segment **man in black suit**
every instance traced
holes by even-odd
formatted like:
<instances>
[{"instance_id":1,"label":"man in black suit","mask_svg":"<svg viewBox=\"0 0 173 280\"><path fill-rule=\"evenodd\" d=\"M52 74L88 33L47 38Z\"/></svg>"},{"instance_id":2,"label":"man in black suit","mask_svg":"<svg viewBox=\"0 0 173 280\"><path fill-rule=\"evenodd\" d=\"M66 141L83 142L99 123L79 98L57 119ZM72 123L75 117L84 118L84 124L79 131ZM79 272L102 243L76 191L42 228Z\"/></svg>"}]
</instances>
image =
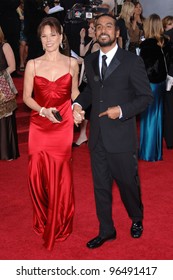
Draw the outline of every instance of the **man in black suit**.
<instances>
[{"instance_id":1,"label":"man in black suit","mask_svg":"<svg viewBox=\"0 0 173 280\"><path fill-rule=\"evenodd\" d=\"M86 57L85 62L85 67L88 84L82 93L75 100L73 113L75 124L81 123L83 111L92 103L92 108L90 120L90 129L89 146L91 154L91 161L93 177L97 216L100 224L98 236L86 243L88 248L96 248L102 245L106 240L116 239L116 232L112 218L112 184L114 179L119 188L122 201L132 222L131 231L132 238L139 238L143 230L143 205L141 199L140 183L138 173L137 148L136 115L142 112L152 101L152 95L144 64L141 58L133 54L118 47L116 40L117 35L115 19L110 15L103 14L96 20L96 36L100 46L100 50ZM107 70L102 62L102 55L106 55Z\"/></svg>"}]
</instances>

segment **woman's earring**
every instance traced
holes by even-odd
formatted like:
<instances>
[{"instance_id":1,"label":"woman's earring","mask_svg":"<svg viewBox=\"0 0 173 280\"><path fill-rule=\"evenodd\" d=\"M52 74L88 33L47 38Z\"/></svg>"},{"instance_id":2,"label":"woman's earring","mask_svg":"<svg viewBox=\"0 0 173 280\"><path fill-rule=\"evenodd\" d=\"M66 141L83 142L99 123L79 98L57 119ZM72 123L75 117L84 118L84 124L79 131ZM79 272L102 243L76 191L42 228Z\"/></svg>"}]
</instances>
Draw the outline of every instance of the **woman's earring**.
<instances>
[{"instance_id":1,"label":"woman's earring","mask_svg":"<svg viewBox=\"0 0 173 280\"><path fill-rule=\"evenodd\" d=\"M65 48L64 47L62 41L60 44L61 49Z\"/></svg>"}]
</instances>

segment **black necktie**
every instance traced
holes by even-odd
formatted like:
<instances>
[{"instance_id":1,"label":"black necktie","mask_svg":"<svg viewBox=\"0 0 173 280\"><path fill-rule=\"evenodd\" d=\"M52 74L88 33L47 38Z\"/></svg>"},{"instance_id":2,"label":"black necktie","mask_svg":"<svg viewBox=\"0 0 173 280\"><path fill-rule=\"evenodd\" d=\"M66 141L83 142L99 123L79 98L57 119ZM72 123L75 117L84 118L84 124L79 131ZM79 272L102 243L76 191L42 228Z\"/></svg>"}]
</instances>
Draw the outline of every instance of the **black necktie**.
<instances>
[{"instance_id":1,"label":"black necktie","mask_svg":"<svg viewBox=\"0 0 173 280\"><path fill-rule=\"evenodd\" d=\"M104 79L105 74L107 67L106 61L107 57L108 56L104 55L102 57L102 68L101 69L102 79Z\"/></svg>"}]
</instances>

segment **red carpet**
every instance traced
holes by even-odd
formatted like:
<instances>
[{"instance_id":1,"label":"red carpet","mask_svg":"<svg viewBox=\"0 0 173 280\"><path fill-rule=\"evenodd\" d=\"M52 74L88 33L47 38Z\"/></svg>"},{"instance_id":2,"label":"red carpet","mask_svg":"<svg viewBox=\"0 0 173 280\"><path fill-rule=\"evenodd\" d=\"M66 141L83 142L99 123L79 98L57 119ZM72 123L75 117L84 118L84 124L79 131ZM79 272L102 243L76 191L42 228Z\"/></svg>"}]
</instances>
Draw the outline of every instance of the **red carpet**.
<instances>
[{"instance_id":1,"label":"red carpet","mask_svg":"<svg viewBox=\"0 0 173 280\"><path fill-rule=\"evenodd\" d=\"M28 259L43 260L49 259L56 260L143 260L173 260L173 162L173 151L169 151L164 148L164 160L156 163L152 163L140 161L139 166L141 181L145 215L143 236L137 240L131 238L130 233L130 229L131 223L122 204L117 187L115 185L113 190L114 200L113 212L115 224L117 231L117 240L105 243L102 247L94 250L90 250L86 248L86 242L97 234L98 226L95 210L93 190L90 165L89 152L86 144L73 150L73 165L75 200L75 211L73 232L67 240L61 243L57 242L53 251L49 252L42 246L42 239L35 234L32 228L32 207L27 185L27 144L21 142L25 142L25 137L20 136L20 158L12 162L0 161L0 195L1 199L0 210L0 218L1 222L0 231L0 259L9 260L30 260ZM17 121L19 130L27 130L28 123L19 117L22 109L27 115L29 114L24 105L20 104ZM19 89L19 99L21 99L21 78L15 82ZM74 136L77 137L77 131Z\"/></svg>"}]
</instances>

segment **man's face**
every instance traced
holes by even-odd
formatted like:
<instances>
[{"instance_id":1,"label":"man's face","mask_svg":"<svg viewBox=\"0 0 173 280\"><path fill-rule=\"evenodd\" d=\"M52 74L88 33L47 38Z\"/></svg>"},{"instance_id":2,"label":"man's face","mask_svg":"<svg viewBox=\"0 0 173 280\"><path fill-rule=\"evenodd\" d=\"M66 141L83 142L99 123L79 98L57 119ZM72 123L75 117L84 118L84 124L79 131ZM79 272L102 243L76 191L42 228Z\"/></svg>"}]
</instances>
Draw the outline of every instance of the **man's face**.
<instances>
[{"instance_id":1,"label":"man's face","mask_svg":"<svg viewBox=\"0 0 173 280\"><path fill-rule=\"evenodd\" d=\"M116 35L115 20L112 18L108 16L103 16L98 19L96 25L96 37L97 41L100 45L101 47L105 47L115 45L116 43Z\"/></svg>"}]
</instances>

